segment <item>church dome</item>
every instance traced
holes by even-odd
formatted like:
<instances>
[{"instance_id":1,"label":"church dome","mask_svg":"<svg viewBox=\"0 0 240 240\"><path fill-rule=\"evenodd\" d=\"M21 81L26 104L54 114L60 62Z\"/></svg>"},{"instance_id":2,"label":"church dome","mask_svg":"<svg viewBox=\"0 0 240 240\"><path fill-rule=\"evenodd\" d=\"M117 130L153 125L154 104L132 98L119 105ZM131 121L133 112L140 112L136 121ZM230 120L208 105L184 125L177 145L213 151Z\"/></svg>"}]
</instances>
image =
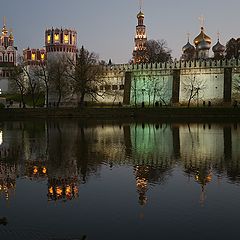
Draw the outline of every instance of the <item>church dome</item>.
<instances>
[{"instance_id":1,"label":"church dome","mask_svg":"<svg viewBox=\"0 0 240 240\"><path fill-rule=\"evenodd\" d=\"M201 27L201 31L199 35L194 39L194 44L197 46L202 40L203 39L209 44L211 44L211 38L204 33L204 29L205 28Z\"/></svg>"},{"instance_id":2,"label":"church dome","mask_svg":"<svg viewBox=\"0 0 240 240\"><path fill-rule=\"evenodd\" d=\"M212 49L214 53L217 52L224 52L225 50L225 46L224 46L219 42L219 38L218 41L212 48Z\"/></svg>"},{"instance_id":3,"label":"church dome","mask_svg":"<svg viewBox=\"0 0 240 240\"><path fill-rule=\"evenodd\" d=\"M185 52L190 51L194 51L195 49L196 48L192 45L191 45L189 41L188 41L186 45L183 46L182 51Z\"/></svg>"},{"instance_id":4,"label":"church dome","mask_svg":"<svg viewBox=\"0 0 240 240\"><path fill-rule=\"evenodd\" d=\"M198 43L197 48L198 52L200 50L209 50L210 48L210 43L208 42L204 39L203 39Z\"/></svg>"},{"instance_id":5,"label":"church dome","mask_svg":"<svg viewBox=\"0 0 240 240\"><path fill-rule=\"evenodd\" d=\"M144 13L140 11L137 16L137 18L141 18L140 17L144 18Z\"/></svg>"}]
</instances>

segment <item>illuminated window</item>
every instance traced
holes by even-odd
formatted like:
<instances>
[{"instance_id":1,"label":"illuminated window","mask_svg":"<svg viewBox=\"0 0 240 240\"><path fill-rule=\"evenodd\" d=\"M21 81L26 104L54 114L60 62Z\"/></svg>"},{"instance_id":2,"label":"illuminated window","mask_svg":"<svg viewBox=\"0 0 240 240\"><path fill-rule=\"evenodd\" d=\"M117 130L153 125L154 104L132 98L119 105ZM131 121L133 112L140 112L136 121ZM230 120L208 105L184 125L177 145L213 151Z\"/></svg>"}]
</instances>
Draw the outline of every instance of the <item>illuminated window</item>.
<instances>
[{"instance_id":1,"label":"illuminated window","mask_svg":"<svg viewBox=\"0 0 240 240\"><path fill-rule=\"evenodd\" d=\"M43 52L41 55L41 60L44 60L45 56Z\"/></svg>"},{"instance_id":2,"label":"illuminated window","mask_svg":"<svg viewBox=\"0 0 240 240\"><path fill-rule=\"evenodd\" d=\"M75 35L72 35L72 43L75 44Z\"/></svg>"},{"instance_id":3,"label":"illuminated window","mask_svg":"<svg viewBox=\"0 0 240 240\"><path fill-rule=\"evenodd\" d=\"M55 34L54 37L55 41L59 41L59 34Z\"/></svg>"},{"instance_id":4,"label":"illuminated window","mask_svg":"<svg viewBox=\"0 0 240 240\"><path fill-rule=\"evenodd\" d=\"M0 146L3 142L2 131L0 131ZM0 88L0 90L1 90L1 89Z\"/></svg>"},{"instance_id":5,"label":"illuminated window","mask_svg":"<svg viewBox=\"0 0 240 240\"><path fill-rule=\"evenodd\" d=\"M47 42L50 43L51 39L51 35L49 34L47 37Z\"/></svg>"},{"instance_id":6,"label":"illuminated window","mask_svg":"<svg viewBox=\"0 0 240 240\"><path fill-rule=\"evenodd\" d=\"M69 37L66 33L64 36L64 42L67 43L68 43L69 39Z\"/></svg>"},{"instance_id":7,"label":"illuminated window","mask_svg":"<svg viewBox=\"0 0 240 240\"><path fill-rule=\"evenodd\" d=\"M32 60L35 61L36 59L36 54L34 53L32 53Z\"/></svg>"},{"instance_id":8,"label":"illuminated window","mask_svg":"<svg viewBox=\"0 0 240 240\"><path fill-rule=\"evenodd\" d=\"M0 96L2 93L2 89L0 89Z\"/></svg>"}]
</instances>

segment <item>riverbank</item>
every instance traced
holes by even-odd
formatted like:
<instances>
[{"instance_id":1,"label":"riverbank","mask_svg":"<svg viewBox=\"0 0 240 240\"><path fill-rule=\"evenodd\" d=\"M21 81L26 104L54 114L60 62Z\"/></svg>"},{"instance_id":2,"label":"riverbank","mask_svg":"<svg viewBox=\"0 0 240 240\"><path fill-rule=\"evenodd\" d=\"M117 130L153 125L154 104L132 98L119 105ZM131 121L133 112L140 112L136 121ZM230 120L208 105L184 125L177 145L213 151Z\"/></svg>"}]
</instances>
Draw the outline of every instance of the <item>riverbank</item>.
<instances>
[{"instance_id":1,"label":"riverbank","mask_svg":"<svg viewBox=\"0 0 240 240\"><path fill-rule=\"evenodd\" d=\"M145 108L117 107L106 107L102 108L90 107L83 108L48 108L50 109L42 108L28 108L24 109L16 108L0 109L0 120L13 120L35 118L78 118L88 120L115 120L119 121L130 120L146 120L150 119L161 120L176 121L174 120L193 121L203 121L207 120L224 121L240 120L240 108L226 107L215 107L187 108L179 107Z\"/></svg>"}]
</instances>

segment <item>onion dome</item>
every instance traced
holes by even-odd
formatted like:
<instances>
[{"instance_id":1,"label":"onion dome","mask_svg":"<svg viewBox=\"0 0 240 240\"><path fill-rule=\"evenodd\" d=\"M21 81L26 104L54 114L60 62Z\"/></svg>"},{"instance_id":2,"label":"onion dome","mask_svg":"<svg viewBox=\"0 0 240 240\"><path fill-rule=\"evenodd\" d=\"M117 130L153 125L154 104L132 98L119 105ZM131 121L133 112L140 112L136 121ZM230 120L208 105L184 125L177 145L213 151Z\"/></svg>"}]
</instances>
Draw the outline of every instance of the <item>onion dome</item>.
<instances>
[{"instance_id":1,"label":"onion dome","mask_svg":"<svg viewBox=\"0 0 240 240\"><path fill-rule=\"evenodd\" d=\"M197 48L198 52L200 50L209 50L210 48L210 43L208 42L203 38L198 44L196 48Z\"/></svg>"},{"instance_id":2,"label":"onion dome","mask_svg":"<svg viewBox=\"0 0 240 240\"><path fill-rule=\"evenodd\" d=\"M183 52L194 51L195 49L195 48L191 43L190 45L189 39L187 43L187 44L183 46L182 50Z\"/></svg>"},{"instance_id":3,"label":"onion dome","mask_svg":"<svg viewBox=\"0 0 240 240\"><path fill-rule=\"evenodd\" d=\"M8 31L6 27L6 25L4 25L2 29L2 33L3 35L7 35Z\"/></svg>"},{"instance_id":4,"label":"onion dome","mask_svg":"<svg viewBox=\"0 0 240 240\"><path fill-rule=\"evenodd\" d=\"M10 30L9 39L10 40L14 40L14 38L12 30Z\"/></svg>"},{"instance_id":5,"label":"onion dome","mask_svg":"<svg viewBox=\"0 0 240 240\"><path fill-rule=\"evenodd\" d=\"M141 11L140 11L137 16L137 18L141 18L139 17L144 18L144 13Z\"/></svg>"},{"instance_id":6,"label":"onion dome","mask_svg":"<svg viewBox=\"0 0 240 240\"><path fill-rule=\"evenodd\" d=\"M224 52L225 50L225 46L224 46L219 42L219 38L217 42L212 48L213 52L215 53L220 52Z\"/></svg>"},{"instance_id":7,"label":"onion dome","mask_svg":"<svg viewBox=\"0 0 240 240\"><path fill-rule=\"evenodd\" d=\"M211 44L211 38L204 33L204 29L205 28L201 27L201 31L199 35L194 39L194 44L197 46L202 40L203 39L209 44Z\"/></svg>"}]
</instances>

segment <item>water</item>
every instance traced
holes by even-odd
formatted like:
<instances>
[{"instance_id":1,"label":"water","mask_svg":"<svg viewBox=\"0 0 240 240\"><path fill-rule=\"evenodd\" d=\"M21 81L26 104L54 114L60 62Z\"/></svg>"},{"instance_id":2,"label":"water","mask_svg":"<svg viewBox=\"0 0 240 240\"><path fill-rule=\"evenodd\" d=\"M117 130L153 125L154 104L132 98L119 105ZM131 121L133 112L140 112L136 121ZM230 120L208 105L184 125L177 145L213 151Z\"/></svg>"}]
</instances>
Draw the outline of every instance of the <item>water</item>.
<instances>
[{"instance_id":1,"label":"water","mask_svg":"<svg viewBox=\"0 0 240 240\"><path fill-rule=\"evenodd\" d=\"M148 124L97 124L83 123L77 120L45 121L7 122L0 122L0 219L4 217L8 220L6 225L0 224L0 239L80 239L84 234L89 239L228 239L237 239L239 234L240 196L240 124L168 124L164 123Z\"/></svg>"}]
</instances>

